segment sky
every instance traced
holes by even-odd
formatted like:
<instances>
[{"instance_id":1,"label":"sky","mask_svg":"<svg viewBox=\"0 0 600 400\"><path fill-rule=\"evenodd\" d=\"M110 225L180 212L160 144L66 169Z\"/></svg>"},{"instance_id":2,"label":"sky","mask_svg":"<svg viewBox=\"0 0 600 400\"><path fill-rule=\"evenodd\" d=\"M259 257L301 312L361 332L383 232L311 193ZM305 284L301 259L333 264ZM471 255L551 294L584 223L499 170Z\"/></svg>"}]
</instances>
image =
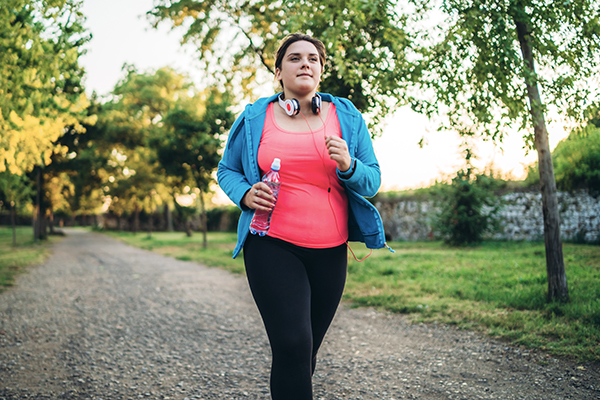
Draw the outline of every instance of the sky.
<instances>
[{"instance_id":1,"label":"sky","mask_svg":"<svg viewBox=\"0 0 600 400\"><path fill-rule=\"evenodd\" d=\"M153 8L153 0L84 0L82 10L87 18L86 28L94 35L81 62L86 71L85 87L88 92L96 91L100 95L107 95L123 76L122 67L126 63L135 65L139 70L148 71L168 66L186 74L200 87L202 82L202 76L194 55L194 48L190 46L182 47L180 41L183 31L172 31L166 23L156 29L152 28L144 14ZM382 172L382 190L401 190L426 186L436 180L450 175L464 165L460 150L461 139L454 132L437 132L437 127L425 117L406 108L402 108L386 118L383 134L374 140L374 147ZM506 137L501 149L490 142L479 141L475 143L478 158L474 164L480 169L492 164L495 170L514 179L523 179L525 167L537 159L535 151L527 154L523 147L524 142L520 133L514 132ZM567 136L560 123L549 123L549 146L553 149L559 141ZM424 136L426 144L422 149L418 143Z\"/></svg>"}]
</instances>

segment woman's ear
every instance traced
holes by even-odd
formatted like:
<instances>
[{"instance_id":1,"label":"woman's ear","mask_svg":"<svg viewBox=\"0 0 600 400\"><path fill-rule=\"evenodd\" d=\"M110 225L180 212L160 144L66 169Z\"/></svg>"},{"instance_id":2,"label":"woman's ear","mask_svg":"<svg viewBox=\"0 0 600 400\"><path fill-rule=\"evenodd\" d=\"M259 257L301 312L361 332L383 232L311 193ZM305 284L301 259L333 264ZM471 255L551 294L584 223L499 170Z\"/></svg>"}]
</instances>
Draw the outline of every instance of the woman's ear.
<instances>
[{"instance_id":1,"label":"woman's ear","mask_svg":"<svg viewBox=\"0 0 600 400\"><path fill-rule=\"evenodd\" d=\"M281 81L281 70L278 68L276 68L275 71L275 80L280 81Z\"/></svg>"}]
</instances>

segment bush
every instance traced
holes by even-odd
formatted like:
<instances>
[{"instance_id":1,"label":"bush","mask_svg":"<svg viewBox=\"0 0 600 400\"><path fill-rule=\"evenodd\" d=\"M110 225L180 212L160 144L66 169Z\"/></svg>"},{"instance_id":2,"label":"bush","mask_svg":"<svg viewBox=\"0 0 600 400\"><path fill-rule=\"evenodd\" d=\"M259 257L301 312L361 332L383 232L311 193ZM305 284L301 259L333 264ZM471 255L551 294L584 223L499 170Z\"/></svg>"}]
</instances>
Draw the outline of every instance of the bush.
<instances>
[{"instance_id":1,"label":"bush","mask_svg":"<svg viewBox=\"0 0 600 400\"><path fill-rule=\"evenodd\" d=\"M461 246L475 244L481 242L485 233L495 227L496 223L495 216L498 209L493 190L498 188L500 182L490 174L474 175L473 170L470 166L464 169L459 170L449 185L440 185L438 194L440 209L436 224L436 230L440 232L446 243L455 246Z\"/></svg>"}]
</instances>

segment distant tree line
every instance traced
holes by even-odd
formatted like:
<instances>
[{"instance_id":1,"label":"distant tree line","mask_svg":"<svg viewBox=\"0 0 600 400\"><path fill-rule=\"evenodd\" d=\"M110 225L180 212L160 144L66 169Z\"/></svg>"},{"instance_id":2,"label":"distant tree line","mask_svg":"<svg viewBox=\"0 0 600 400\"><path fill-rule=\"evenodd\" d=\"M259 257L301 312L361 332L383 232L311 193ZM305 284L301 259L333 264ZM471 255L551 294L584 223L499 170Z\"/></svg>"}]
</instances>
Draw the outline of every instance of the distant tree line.
<instances>
[{"instance_id":1,"label":"distant tree line","mask_svg":"<svg viewBox=\"0 0 600 400\"><path fill-rule=\"evenodd\" d=\"M103 209L117 215L130 214L134 216L133 231L138 229L140 212L152 213L159 207L175 207L184 220L201 209L203 231L206 232L206 197L212 181L211 175L220 158L218 151L233 120L228 94L213 87L198 90L187 77L167 67L151 72L138 72L134 66L123 66L124 76L107 98L87 97L82 82L84 72L78 61L90 36L83 28L84 18L80 11L81 1L67 1L0 0L0 189L0 208L10 212L13 228L18 213L32 214L35 240L43 238L54 231L54 214L74 216L97 214ZM188 201L179 207L178 197Z\"/></svg>"},{"instance_id":2,"label":"distant tree line","mask_svg":"<svg viewBox=\"0 0 600 400\"><path fill-rule=\"evenodd\" d=\"M86 110L89 122L84 119L79 130L70 125L65 128L65 133L53 143L63 151L51 155L49 164L41 167L37 184L42 190L39 207L42 218L52 233L55 214L78 215L98 214L102 210L118 216L133 216L132 231L139 231L141 211L147 216L155 213L158 207L169 212L173 207L187 228L186 221L200 209L202 231L207 232L205 202L213 180L211 175L220 158L219 152L224 138L233 120L227 95L214 88L201 91L196 90L187 77L167 68L145 73L138 72L133 66L124 66L125 77L115 87L109 99L102 101L93 95ZM4 172L5 176L15 180L14 187L28 188L28 178ZM43 227L40 234L45 235L47 230ZM191 234L189 227L185 230Z\"/></svg>"}]
</instances>

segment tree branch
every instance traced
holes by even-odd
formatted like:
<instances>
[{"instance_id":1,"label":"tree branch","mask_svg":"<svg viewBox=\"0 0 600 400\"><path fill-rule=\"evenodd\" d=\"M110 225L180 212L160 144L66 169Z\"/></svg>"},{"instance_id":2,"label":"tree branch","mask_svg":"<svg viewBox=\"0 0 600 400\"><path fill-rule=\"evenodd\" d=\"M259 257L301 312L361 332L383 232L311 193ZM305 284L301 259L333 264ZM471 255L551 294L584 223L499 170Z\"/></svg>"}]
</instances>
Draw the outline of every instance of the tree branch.
<instances>
[{"instance_id":1,"label":"tree branch","mask_svg":"<svg viewBox=\"0 0 600 400\"><path fill-rule=\"evenodd\" d=\"M263 66L270 72L275 75L274 71L267 63L263 51L254 45L250 36L242 27L239 21L239 18L237 18L228 10L226 12L232 20L234 25L242 32L249 42L249 46L259 57Z\"/></svg>"},{"instance_id":2,"label":"tree branch","mask_svg":"<svg viewBox=\"0 0 600 400\"><path fill-rule=\"evenodd\" d=\"M238 27L247 38L250 42L250 46L254 52L258 55L260 59L262 64L266 67L268 71L275 75L275 73L268 64L267 64L263 54L262 50L256 47L253 43L251 38L250 37L238 24Z\"/></svg>"}]
</instances>

